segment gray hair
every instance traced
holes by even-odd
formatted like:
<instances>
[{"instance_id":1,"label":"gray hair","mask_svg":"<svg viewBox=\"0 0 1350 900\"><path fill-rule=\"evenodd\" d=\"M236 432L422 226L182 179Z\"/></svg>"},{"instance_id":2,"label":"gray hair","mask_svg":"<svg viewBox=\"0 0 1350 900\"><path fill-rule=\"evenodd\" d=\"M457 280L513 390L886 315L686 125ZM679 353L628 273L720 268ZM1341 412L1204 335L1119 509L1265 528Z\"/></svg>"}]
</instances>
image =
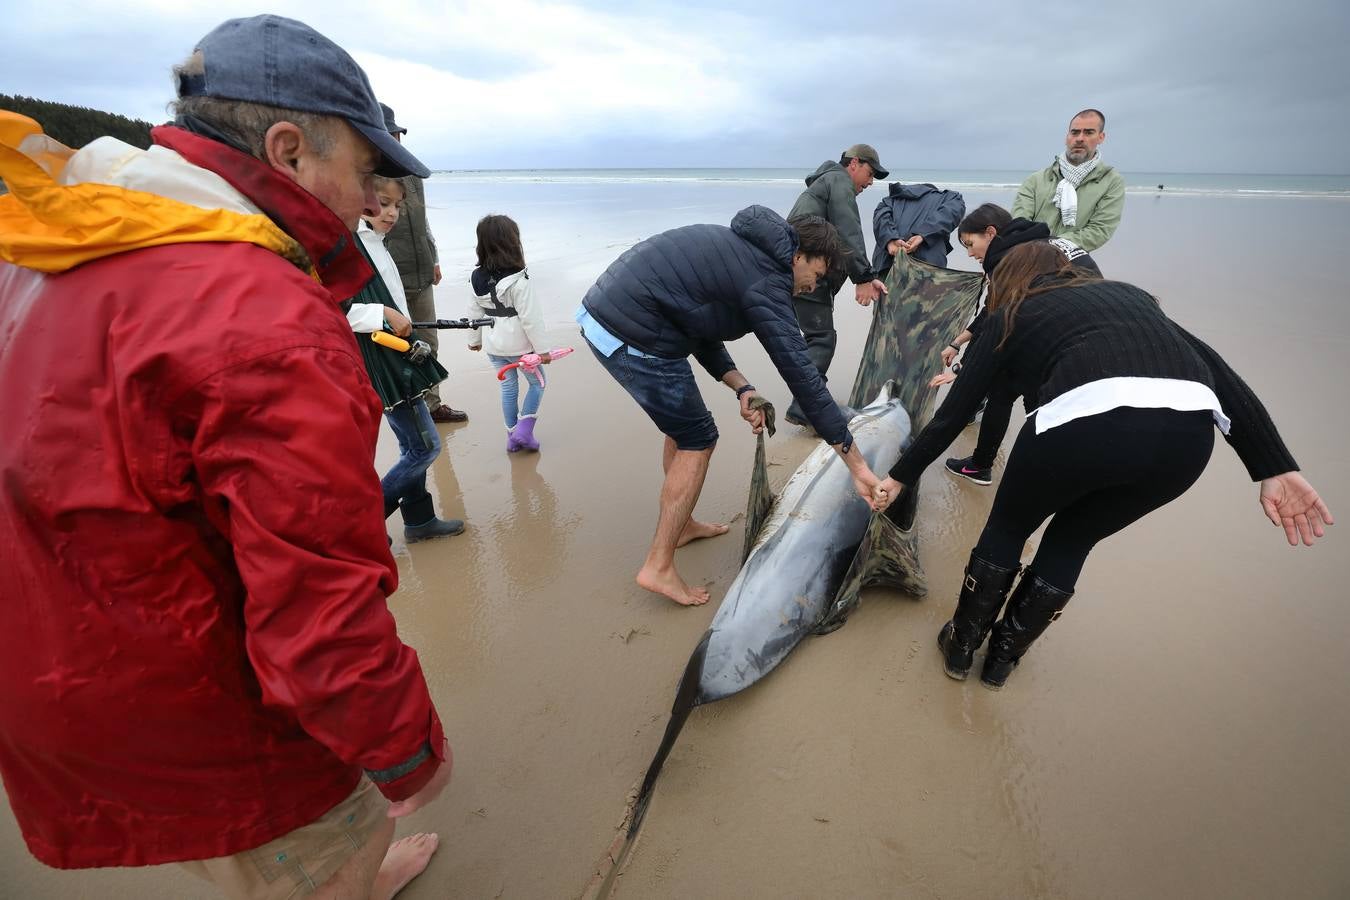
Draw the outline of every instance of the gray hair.
<instances>
[{"instance_id":1,"label":"gray hair","mask_svg":"<svg viewBox=\"0 0 1350 900\"><path fill-rule=\"evenodd\" d=\"M340 123L336 117L325 116L263 104L204 96L180 96L169 107L175 116L189 115L203 121L260 160L266 160L265 136L271 127L280 122L290 122L299 128L320 158L327 158L334 148ZM195 51L186 61L172 70L177 85L182 75L203 75L205 70L202 54Z\"/></svg>"}]
</instances>

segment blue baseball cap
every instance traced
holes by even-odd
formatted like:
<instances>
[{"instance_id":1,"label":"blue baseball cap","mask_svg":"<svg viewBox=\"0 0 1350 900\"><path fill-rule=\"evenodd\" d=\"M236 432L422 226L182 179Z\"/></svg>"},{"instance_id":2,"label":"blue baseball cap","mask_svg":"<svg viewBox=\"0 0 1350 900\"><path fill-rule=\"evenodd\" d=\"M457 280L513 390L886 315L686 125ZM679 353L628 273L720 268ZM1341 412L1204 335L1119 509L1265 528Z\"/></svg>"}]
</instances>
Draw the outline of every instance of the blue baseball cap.
<instances>
[{"instance_id":1,"label":"blue baseball cap","mask_svg":"<svg viewBox=\"0 0 1350 900\"><path fill-rule=\"evenodd\" d=\"M387 131L383 111L363 70L346 51L304 23L272 14L228 20L209 32L194 48L203 56L204 74L179 76L178 96L202 96L256 103L344 119L382 153L378 174L386 177L429 176L431 171Z\"/></svg>"},{"instance_id":2,"label":"blue baseball cap","mask_svg":"<svg viewBox=\"0 0 1350 900\"><path fill-rule=\"evenodd\" d=\"M404 134L409 133L407 129L399 125L396 121L394 110L386 104L382 103L380 104L384 119L385 128L391 134Z\"/></svg>"}]
</instances>

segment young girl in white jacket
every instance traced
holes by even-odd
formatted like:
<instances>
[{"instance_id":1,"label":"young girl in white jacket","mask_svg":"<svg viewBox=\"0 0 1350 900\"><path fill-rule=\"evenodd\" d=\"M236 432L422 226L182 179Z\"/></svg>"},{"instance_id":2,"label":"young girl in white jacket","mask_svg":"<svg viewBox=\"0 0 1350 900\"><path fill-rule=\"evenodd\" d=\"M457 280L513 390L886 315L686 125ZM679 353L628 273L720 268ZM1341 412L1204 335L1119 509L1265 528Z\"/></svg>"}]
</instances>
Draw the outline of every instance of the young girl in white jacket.
<instances>
[{"instance_id":1,"label":"young girl in white jacket","mask_svg":"<svg viewBox=\"0 0 1350 900\"><path fill-rule=\"evenodd\" d=\"M496 327L478 329L470 333L469 350L485 350L495 369L517 362L525 354L538 353L545 364L552 361L546 350L542 308L533 297L518 226L511 218L501 215L488 215L479 221L477 227L477 263L470 280L475 295L469 310L470 318L493 317ZM504 419L508 432L507 451L538 450L540 445L534 435L534 428L546 382L542 368L531 371L518 367L510 370L500 384ZM523 373L528 385L523 407L519 400L519 376Z\"/></svg>"}]
</instances>

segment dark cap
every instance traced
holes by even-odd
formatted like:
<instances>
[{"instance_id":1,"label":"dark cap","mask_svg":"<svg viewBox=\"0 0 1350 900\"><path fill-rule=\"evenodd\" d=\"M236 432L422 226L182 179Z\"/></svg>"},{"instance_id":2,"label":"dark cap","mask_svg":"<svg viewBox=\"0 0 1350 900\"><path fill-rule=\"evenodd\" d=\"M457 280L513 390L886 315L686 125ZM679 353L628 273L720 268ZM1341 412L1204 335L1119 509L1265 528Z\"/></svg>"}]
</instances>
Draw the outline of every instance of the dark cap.
<instances>
[{"instance_id":1,"label":"dark cap","mask_svg":"<svg viewBox=\"0 0 1350 900\"><path fill-rule=\"evenodd\" d=\"M407 134L408 130L397 123L395 119L395 114L391 107L383 103L380 103L386 131L391 134Z\"/></svg>"},{"instance_id":2,"label":"dark cap","mask_svg":"<svg viewBox=\"0 0 1350 900\"><path fill-rule=\"evenodd\" d=\"M1015 247L1028 242L1049 240L1051 236L1049 227L1043 223L1021 218L1015 218L999 230L986 248L982 266L986 274L992 274L1006 255Z\"/></svg>"},{"instance_id":3,"label":"dark cap","mask_svg":"<svg viewBox=\"0 0 1350 900\"><path fill-rule=\"evenodd\" d=\"M383 156L377 174L388 177L429 176L430 170L393 138L385 126L384 115L364 71L346 51L304 23L272 14L228 20L211 31L195 46L204 62L204 74L179 76L178 96L202 96L263 104L296 111L341 118L363 135Z\"/></svg>"},{"instance_id":4,"label":"dark cap","mask_svg":"<svg viewBox=\"0 0 1350 900\"><path fill-rule=\"evenodd\" d=\"M865 144L855 144L842 154L844 158L855 158L870 165L875 178L884 180L890 175L889 171L882 166L876 151L872 146Z\"/></svg>"}]
</instances>

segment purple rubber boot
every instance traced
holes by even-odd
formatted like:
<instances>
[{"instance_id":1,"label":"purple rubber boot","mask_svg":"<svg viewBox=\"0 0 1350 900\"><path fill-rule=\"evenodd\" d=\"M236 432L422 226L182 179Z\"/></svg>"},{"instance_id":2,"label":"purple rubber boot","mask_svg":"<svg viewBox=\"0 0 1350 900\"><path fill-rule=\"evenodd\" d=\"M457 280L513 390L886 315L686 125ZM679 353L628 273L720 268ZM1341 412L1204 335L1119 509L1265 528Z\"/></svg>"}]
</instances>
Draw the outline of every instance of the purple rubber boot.
<instances>
[{"instance_id":1,"label":"purple rubber boot","mask_svg":"<svg viewBox=\"0 0 1350 900\"><path fill-rule=\"evenodd\" d=\"M506 449L508 453L514 453L519 451L524 448L517 437L516 426L507 429L507 440Z\"/></svg>"},{"instance_id":2,"label":"purple rubber boot","mask_svg":"<svg viewBox=\"0 0 1350 900\"><path fill-rule=\"evenodd\" d=\"M539 451L540 445L533 433L536 420L534 416L527 416L520 419L511 434L508 444L508 451L514 443L516 450Z\"/></svg>"}]
</instances>

